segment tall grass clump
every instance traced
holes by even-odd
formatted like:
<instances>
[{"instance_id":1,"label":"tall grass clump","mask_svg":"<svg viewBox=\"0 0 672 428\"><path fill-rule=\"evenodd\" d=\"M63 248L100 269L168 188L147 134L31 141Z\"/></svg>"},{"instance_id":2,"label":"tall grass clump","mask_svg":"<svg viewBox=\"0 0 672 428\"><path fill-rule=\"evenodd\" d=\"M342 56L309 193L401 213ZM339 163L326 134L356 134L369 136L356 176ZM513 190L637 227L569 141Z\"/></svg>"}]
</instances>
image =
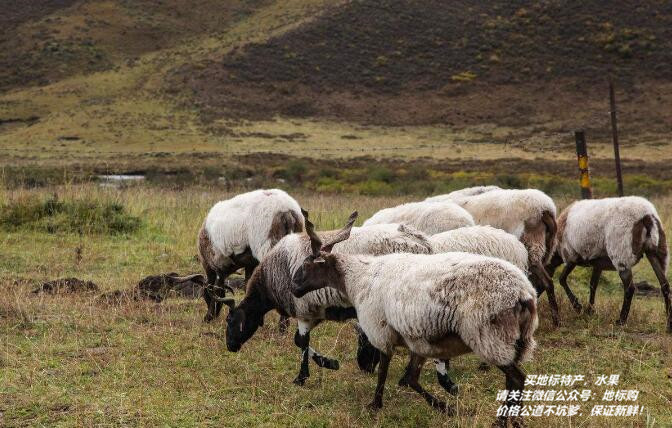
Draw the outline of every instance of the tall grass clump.
<instances>
[{"instance_id":1,"label":"tall grass clump","mask_svg":"<svg viewBox=\"0 0 672 428\"><path fill-rule=\"evenodd\" d=\"M8 231L29 230L51 233L74 233L115 235L133 233L139 229L142 223L139 217L128 214L124 206L116 202L85 200L87 199L60 200L55 196L46 199L32 196L8 201L0 206L0 228Z\"/></svg>"}]
</instances>

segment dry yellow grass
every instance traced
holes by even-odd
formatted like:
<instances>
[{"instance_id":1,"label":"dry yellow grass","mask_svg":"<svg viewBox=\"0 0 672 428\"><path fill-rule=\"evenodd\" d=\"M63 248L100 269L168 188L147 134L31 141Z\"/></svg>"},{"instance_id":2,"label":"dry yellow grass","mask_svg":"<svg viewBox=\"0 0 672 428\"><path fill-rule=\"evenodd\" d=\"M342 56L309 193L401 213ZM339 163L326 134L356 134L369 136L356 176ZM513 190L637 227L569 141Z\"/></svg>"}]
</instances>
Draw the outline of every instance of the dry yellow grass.
<instances>
[{"instance_id":1,"label":"dry yellow grass","mask_svg":"<svg viewBox=\"0 0 672 428\"><path fill-rule=\"evenodd\" d=\"M112 306L97 304L95 294L50 296L30 294L33 285L47 279L70 276L93 280L105 291L130 287L145 275L166 271L195 272L201 270L194 258L196 232L210 204L229 195L217 189L195 188L177 191L143 187L109 191L90 185L1 192L2 202L35 195L46 197L57 191L61 200L86 198L104 202L119 202L145 222L140 232L126 236L53 234L25 231L0 233L0 426L164 425L175 426L488 426L497 408L495 392L504 386L500 371L479 372L474 356L456 359L450 372L462 389L459 398L446 397L458 409L458 416L450 417L431 411L417 394L395 386L405 362L403 354L394 358L382 411L375 416L364 409L373 392L375 377L358 372L354 358L356 340L349 324L327 323L317 328L312 336L314 347L341 360L341 370L333 372L311 366L311 377L303 389L290 383L298 369L298 352L291 335L281 336L276 331L276 315L269 313L267 323L236 355L225 351L223 319L204 325L204 303L173 298L161 304L143 302ZM623 295L615 273L607 273L598 292L596 317L576 316L562 291L558 290L563 325L557 329L551 328L545 296L540 307L539 349L533 361L525 365L527 373L552 374L584 374L590 381L600 374L621 374L619 389L639 389L642 415L629 418L587 418L591 406L599 402L605 387L592 387L599 397L583 406L581 416L528 418L529 426L669 426L672 422L671 336L664 333L662 298L635 297L628 325L622 329L613 325ZM364 219L379 208L399 203L404 199L296 194L297 199L310 210L321 229L339 227L351 210L358 209ZM587 298L587 272L577 269L570 282L582 301ZM668 230L672 230L672 197L654 199ZM425 371L422 382L432 391L445 398L430 369ZM655 281L652 270L642 262L636 269L636 280ZM77 262L75 247L83 247L81 260Z\"/></svg>"}]
</instances>

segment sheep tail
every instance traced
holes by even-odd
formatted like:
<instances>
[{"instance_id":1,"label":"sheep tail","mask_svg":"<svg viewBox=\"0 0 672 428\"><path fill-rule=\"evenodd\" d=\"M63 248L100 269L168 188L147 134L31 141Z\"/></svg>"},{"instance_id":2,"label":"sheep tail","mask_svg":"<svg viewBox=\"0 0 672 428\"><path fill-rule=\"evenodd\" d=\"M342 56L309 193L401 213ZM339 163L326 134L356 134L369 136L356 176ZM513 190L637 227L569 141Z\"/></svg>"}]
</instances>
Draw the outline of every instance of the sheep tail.
<instances>
[{"instance_id":1,"label":"sheep tail","mask_svg":"<svg viewBox=\"0 0 672 428\"><path fill-rule=\"evenodd\" d=\"M558 228L555 217L553 213L547 210L542 212L541 220L545 224L546 228L545 239L545 247L544 262L548 263L550 259L554 252L555 242Z\"/></svg>"},{"instance_id":2,"label":"sheep tail","mask_svg":"<svg viewBox=\"0 0 672 428\"><path fill-rule=\"evenodd\" d=\"M526 361L530 358L536 346L536 342L533 336L538 324L538 320L536 310L536 299L519 300L520 308L518 319L520 332L520 336L516 343L516 352L514 360L516 364Z\"/></svg>"},{"instance_id":3,"label":"sheep tail","mask_svg":"<svg viewBox=\"0 0 672 428\"><path fill-rule=\"evenodd\" d=\"M660 221L657 217L654 217L655 223L658 230L659 236L658 244L656 250L656 255L659 260L661 265L663 268L665 273L667 273L668 261L669 261L668 254L668 250L665 232Z\"/></svg>"}]
</instances>

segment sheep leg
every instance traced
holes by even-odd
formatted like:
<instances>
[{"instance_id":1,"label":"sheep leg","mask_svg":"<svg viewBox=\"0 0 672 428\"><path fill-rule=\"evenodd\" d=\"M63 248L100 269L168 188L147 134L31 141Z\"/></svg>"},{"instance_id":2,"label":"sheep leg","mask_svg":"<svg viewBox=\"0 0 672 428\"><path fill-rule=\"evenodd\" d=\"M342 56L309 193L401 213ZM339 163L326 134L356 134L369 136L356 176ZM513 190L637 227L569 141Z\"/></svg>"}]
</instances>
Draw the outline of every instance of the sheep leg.
<instances>
[{"instance_id":1,"label":"sheep leg","mask_svg":"<svg viewBox=\"0 0 672 428\"><path fill-rule=\"evenodd\" d=\"M531 265L530 272L535 279L535 287L537 290L537 296L540 296L544 289L546 290L551 311L552 321L555 326L559 326L559 311L555 294L553 281L544 267L536 263Z\"/></svg>"},{"instance_id":2,"label":"sheep leg","mask_svg":"<svg viewBox=\"0 0 672 428\"><path fill-rule=\"evenodd\" d=\"M216 302L212 294L211 286L214 286L217 280L217 271L204 264L203 266L206 273L207 282L203 289L203 293L202 295L205 301L208 308L207 313L204 319L207 322L213 320L215 311L214 306Z\"/></svg>"},{"instance_id":3,"label":"sheep leg","mask_svg":"<svg viewBox=\"0 0 672 428\"><path fill-rule=\"evenodd\" d=\"M437 375L437 379L442 388L452 395L457 395L459 390L458 384L457 386L448 375L447 370L449 367L449 360L440 360L436 359L435 363Z\"/></svg>"},{"instance_id":4,"label":"sheep leg","mask_svg":"<svg viewBox=\"0 0 672 428\"><path fill-rule=\"evenodd\" d=\"M548 275L552 278L557 268L564 263L562 259L558 253L556 252L552 257L549 263L546 267L546 271Z\"/></svg>"},{"instance_id":5,"label":"sheep leg","mask_svg":"<svg viewBox=\"0 0 672 428\"><path fill-rule=\"evenodd\" d=\"M635 288L631 269L626 269L618 272L622 281L624 289L624 297L623 304L619 319L617 322L618 325L624 325L627 321L630 309L632 299L634 294Z\"/></svg>"},{"instance_id":6,"label":"sheep leg","mask_svg":"<svg viewBox=\"0 0 672 428\"><path fill-rule=\"evenodd\" d=\"M410 387L413 378L418 378L426 359L417 354L411 352L410 355L409 361L405 369L404 374L400 380L399 379L398 385L404 387Z\"/></svg>"},{"instance_id":7,"label":"sheep leg","mask_svg":"<svg viewBox=\"0 0 672 428\"><path fill-rule=\"evenodd\" d=\"M374 411L382 408L383 404L382 400L383 396L384 388L388 372L391 356L381 351L380 356L380 364L378 370L378 379L373 401L367 406Z\"/></svg>"},{"instance_id":8,"label":"sheep leg","mask_svg":"<svg viewBox=\"0 0 672 428\"><path fill-rule=\"evenodd\" d=\"M286 333L289 327L290 323L290 318L287 316L280 314L279 324L278 325L278 329L279 333L284 334Z\"/></svg>"},{"instance_id":9,"label":"sheep leg","mask_svg":"<svg viewBox=\"0 0 672 428\"><path fill-rule=\"evenodd\" d=\"M506 389L509 391L519 391L520 393L517 399L506 398L505 405L508 410L509 409L515 406L520 406L522 409L522 402L521 398L523 393L525 380L525 375L519 367L515 363L505 366L501 366L497 367L506 375ZM507 423L508 415L503 415L498 417L498 418L494 425L500 427L508 427ZM525 426L521 417L514 417L512 420L512 426L516 427Z\"/></svg>"},{"instance_id":10,"label":"sheep leg","mask_svg":"<svg viewBox=\"0 0 672 428\"><path fill-rule=\"evenodd\" d=\"M567 262L563 271L560 276L559 280L576 312L579 313L582 311L582 306L572 291L567 282L568 277L576 267L576 264L569 262Z\"/></svg>"},{"instance_id":11,"label":"sheep leg","mask_svg":"<svg viewBox=\"0 0 672 428\"><path fill-rule=\"evenodd\" d=\"M360 370L370 373L373 373L380 359L380 351L371 344L366 335L358 324L355 324L355 328L357 332L358 338L357 360Z\"/></svg>"},{"instance_id":12,"label":"sheep leg","mask_svg":"<svg viewBox=\"0 0 672 428\"><path fill-rule=\"evenodd\" d=\"M594 307L596 292L599 282L600 277L602 272L602 268L594 267L592 271L590 282L590 289L589 306L585 309L586 314L594 314Z\"/></svg>"},{"instance_id":13,"label":"sheep leg","mask_svg":"<svg viewBox=\"0 0 672 428\"><path fill-rule=\"evenodd\" d=\"M309 345L310 339L310 330L317 324L299 320L299 326L295 335L295 343L301 350L301 364L299 373L293 382L298 385L303 385L309 376L309 359L311 359L320 367L334 370L338 370L340 367L338 360L328 358L323 356L316 351Z\"/></svg>"},{"instance_id":14,"label":"sheep leg","mask_svg":"<svg viewBox=\"0 0 672 428\"><path fill-rule=\"evenodd\" d=\"M665 306L667 317L667 331L672 333L672 308L670 296L670 287L661 264L655 253L646 252L647 258L648 259L661 286L661 291Z\"/></svg>"},{"instance_id":15,"label":"sheep leg","mask_svg":"<svg viewBox=\"0 0 672 428\"><path fill-rule=\"evenodd\" d=\"M311 324L301 320L298 320L298 328L295 334L294 342L297 347L301 348L301 359L300 370L293 382L294 384L302 386L310 375L309 372L309 365L310 349L309 345Z\"/></svg>"},{"instance_id":16,"label":"sheep leg","mask_svg":"<svg viewBox=\"0 0 672 428\"><path fill-rule=\"evenodd\" d=\"M212 321L218 317L224 304L219 299L226 297L226 290L227 288L231 290L230 287L224 285L224 282L229 275L237 270L237 267L233 266L225 270L217 269L214 278L210 272L206 271L208 278L208 284L204 289L203 296L208 308L204 321L208 322Z\"/></svg>"},{"instance_id":17,"label":"sheep leg","mask_svg":"<svg viewBox=\"0 0 672 428\"><path fill-rule=\"evenodd\" d=\"M406 381L408 386L423 397L430 406L442 412L446 412L447 408L446 403L440 400L424 389L419 383L419 376L423 365L426 360L427 359L416 354L412 353L405 377L401 379ZM449 413L453 414L452 408Z\"/></svg>"}]
</instances>

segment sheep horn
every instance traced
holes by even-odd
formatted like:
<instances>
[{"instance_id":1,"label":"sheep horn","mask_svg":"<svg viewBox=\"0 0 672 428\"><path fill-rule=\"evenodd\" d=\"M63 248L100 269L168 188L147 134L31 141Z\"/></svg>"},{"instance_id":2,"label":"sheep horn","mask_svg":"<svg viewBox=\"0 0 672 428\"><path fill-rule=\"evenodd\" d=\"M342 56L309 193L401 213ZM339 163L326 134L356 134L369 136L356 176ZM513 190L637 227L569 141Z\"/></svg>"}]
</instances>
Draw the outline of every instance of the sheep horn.
<instances>
[{"instance_id":1,"label":"sheep horn","mask_svg":"<svg viewBox=\"0 0 672 428\"><path fill-rule=\"evenodd\" d=\"M189 281L193 281L198 283L201 284L205 284L205 277L201 274L193 274L181 277L177 276L173 276L173 278L177 283L181 283Z\"/></svg>"},{"instance_id":2,"label":"sheep horn","mask_svg":"<svg viewBox=\"0 0 672 428\"><path fill-rule=\"evenodd\" d=\"M214 300L220 303L227 305L232 311L235 307L235 299L231 297L226 298L222 298L214 296L211 296L215 299Z\"/></svg>"},{"instance_id":3,"label":"sheep horn","mask_svg":"<svg viewBox=\"0 0 672 428\"><path fill-rule=\"evenodd\" d=\"M305 222L306 232L310 239L311 245L312 255L316 257L319 255L320 249L322 246L322 242L315 232L313 223L308 219L308 211L302 210L304 216Z\"/></svg>"},{"instance_id":4,"label":"sheep horn","mask_svg":"<svg viewBox=\"0 0 672 428\"><path fill-rule=\"evenodd\" d=\"M321 250L327 252L331 252L334 245L345 240L349 238L352 228L358 216L358 212L354 211L350 216L346 225L330 239L327 243L322 246Z\"/></svg>"}]
</instances>

